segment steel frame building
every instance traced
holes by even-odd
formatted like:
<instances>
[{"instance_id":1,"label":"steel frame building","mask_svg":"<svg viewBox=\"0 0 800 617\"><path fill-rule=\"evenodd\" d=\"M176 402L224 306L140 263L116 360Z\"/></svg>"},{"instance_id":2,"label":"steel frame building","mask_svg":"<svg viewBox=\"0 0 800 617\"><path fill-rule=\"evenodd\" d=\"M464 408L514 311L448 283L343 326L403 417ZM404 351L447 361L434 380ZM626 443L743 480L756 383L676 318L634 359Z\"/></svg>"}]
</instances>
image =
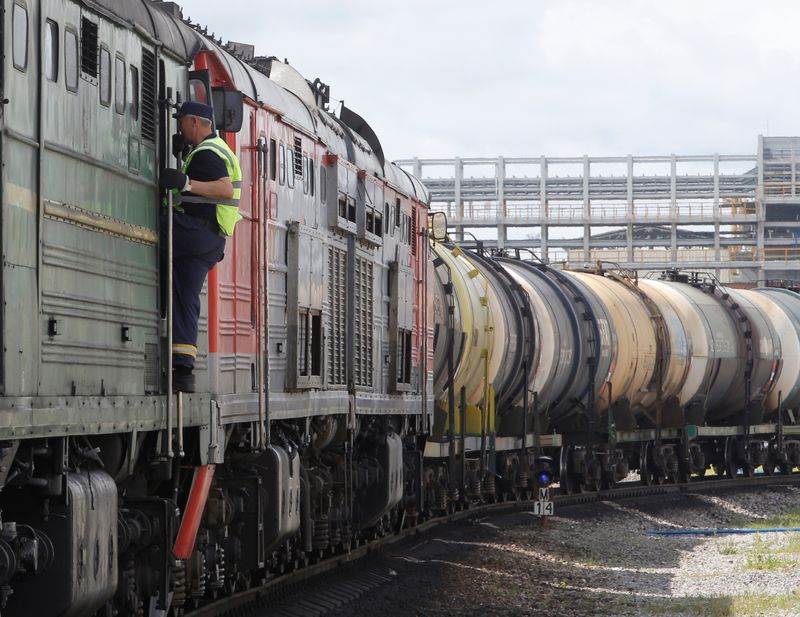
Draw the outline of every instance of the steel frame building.
<instances>
[{"instance_id":1,"label":"steel frame building","mask_svg":"<svg viewBox=\"0 0 800 617\"><path fill-rule=\"evenodd\" d=\"M396 162L422 180L431 192L431 211L446 211L451 229L457 240L509 252L528 250L549 261L577 265L610 260L625 268L651 270L673 267L714 271L720 278L752 281L779 278L800 279L800 193L797 186L800 137L759 137L756 155L672 155L663 156L581 157L410 159Z\"/></svg>"}]
</instances>

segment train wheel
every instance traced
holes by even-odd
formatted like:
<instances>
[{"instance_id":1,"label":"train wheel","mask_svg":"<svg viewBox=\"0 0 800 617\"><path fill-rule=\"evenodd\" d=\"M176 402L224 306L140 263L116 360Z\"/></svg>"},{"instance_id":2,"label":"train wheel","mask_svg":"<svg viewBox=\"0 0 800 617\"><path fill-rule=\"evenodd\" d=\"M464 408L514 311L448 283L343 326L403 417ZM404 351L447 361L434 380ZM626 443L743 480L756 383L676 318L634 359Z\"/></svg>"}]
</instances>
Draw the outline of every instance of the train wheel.
<instances>
[{"instance_id":1,"label":"train wheel","mask_svg":"<svg viewBox=\"0 0 800 617\"><path fill-rule=\"evenodd\" d=\"M571 494L575 492L575 482L570 472L571 468L570 462L572 451L571 446L562 446L560 451L559 474L560 492L563 494Z\"/></svg>"}]
</instances>

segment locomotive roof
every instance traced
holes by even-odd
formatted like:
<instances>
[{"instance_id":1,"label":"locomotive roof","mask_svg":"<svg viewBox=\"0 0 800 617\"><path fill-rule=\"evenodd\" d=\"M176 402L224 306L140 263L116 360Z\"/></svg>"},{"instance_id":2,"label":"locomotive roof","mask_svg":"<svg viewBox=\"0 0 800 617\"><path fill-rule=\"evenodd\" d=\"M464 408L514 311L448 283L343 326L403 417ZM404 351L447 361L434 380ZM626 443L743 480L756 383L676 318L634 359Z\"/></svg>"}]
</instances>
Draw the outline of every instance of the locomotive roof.
<instances>
[{"instance_id":1,"label":"locomotive roof","mask_svg":"<svg viewBox=\"0 0 800 617\"><path fill-rule=\"evenodd\" d=\"M201 48L201 41L198 33L183 23L179 16L172 14L173 5L169 3L159 3L147 0L80 0L83 5L113 20L137 27L168 50L184 61L189 62Z\"/></svg>"},{"instance_id":2,"label":"locomotive roof","mask_svg":"<svg viewBox=\"0 0 800 617\"><path fill-rule=\"evenodd\" d=\"M81 0L83 5L115 21L132 26L145 33L179 58L188 63L203 49L213 50L230 73L239 90L253 100L262 102L279 112L285 121L302 131L323 141L331 151L351 160L359 167L374 175L384 177L391 185L426 202L428 197L425 187L417 180L392 163L384 162L382 154L376 153L362 136L339 119L318 107L308 98L266 75L183 22L178 5L160 0ZM286 65L288 74L295 71ZM304 81L298 72L297 77Z\"/></svg>"}]
</instances>

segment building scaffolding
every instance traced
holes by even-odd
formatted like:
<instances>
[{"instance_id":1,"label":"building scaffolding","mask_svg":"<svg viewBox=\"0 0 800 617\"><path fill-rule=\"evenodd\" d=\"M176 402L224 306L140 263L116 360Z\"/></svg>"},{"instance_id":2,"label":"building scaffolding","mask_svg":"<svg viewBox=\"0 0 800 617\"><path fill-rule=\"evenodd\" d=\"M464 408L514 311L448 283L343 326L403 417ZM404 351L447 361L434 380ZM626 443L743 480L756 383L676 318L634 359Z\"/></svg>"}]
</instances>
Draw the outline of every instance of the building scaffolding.
<instances>
[{"instance_id":1,"label":"building scaffolding","mask_svg":"<svg viewBox=\"0 0 800 617\"><path fill-rule=\"evenodd\" d=\"M756 155L680 155L654 156L413 159L396 162L423 180L430 192L432 210L447 213L452 235L460 242L508 252L528 249L549 262L576 266L601 260L615 262L628 269L653 270L669 267L709 270L726 280L800 279L800 195L797 186L800 137L759 137Z\"/></svg>"}]
</instances>

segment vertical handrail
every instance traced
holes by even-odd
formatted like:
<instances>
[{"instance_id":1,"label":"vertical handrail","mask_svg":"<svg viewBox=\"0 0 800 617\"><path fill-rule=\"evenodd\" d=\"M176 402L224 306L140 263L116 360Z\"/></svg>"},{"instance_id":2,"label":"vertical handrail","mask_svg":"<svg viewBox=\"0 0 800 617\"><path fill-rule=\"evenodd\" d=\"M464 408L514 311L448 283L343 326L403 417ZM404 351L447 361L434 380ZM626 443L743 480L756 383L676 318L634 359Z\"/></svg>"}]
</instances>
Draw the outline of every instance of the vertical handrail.
<instances>
[{"instance_id":1,"label":"vertical handrail","mask_svg":"<svg viewBox=\"0 0 800 617\"><path fill-rule=\"evenodd\" d=\"M178 392L176 396L177 398L177 428L176 432L177 434L177 456L182 459L185 455L184 446L184 434L183 430L184 426L184 405L183 392ZM170 394L170 400L172 397Z\"/></svg>"},{"instance_id":2,"label":"vertical handrail","mask_svg":"<svg viewBox=\"0 0 800 617\"><path fill-rule=\"evenodd\" d=\"M257 321L258 327L257 335L259 340L258 345L259 397L259 449L265 450L269 444L267 413L269 393L269 372L268 368L269 344L268 318L269 304L268 279L268 256L266 252L266 229L265 219L268 213L268 192L264 190L266 186L265 146L266 141L261 146L259 160L260 184L259 188L260 198L257 202L259 204L258 251L259 285L260 289L259 298L263 303L264 310L259 312L260 316Z\"/></svg>"},{"instance_id":3,"label":"vertical handrail","mask_svg":"<svg viewBox=\"0 0 800 617\"><path fill-rule=\"evenodd\" d=\"M173 426L173 375L172 371L173 353L172 343L173 339L173 225L173 193L169 190L167 201L167 304L167 365L166 369L167 377L166 437L165 441L166 457L170 459L174 458L174 453L172 440Z\"/></svg>"},{"instance_id":4,"label":"vertical handrail","mask_svg":"<svg viewBox=\"0 0 800 617\"><path fill-rule=\"evenodd\" d=\"M175 456L173 440L173 423L175 414L173 396L173 319L174 297L173 289L174 279L174 244L173 239L174 217L174 196L171 189L167 194L167 311L167 365L166 370L167 378L166 428L165 451L165 457L172 460ZM179 409L179 448L182 457L183 431L183 413L181 400L181 409ZM167 88L167 98L161 102L168 110L173 106L172 95L172 88ZM173 152L179 169L182 163L182 157L180 152ZM166 134L170 134L169 119L169 114L166 114L167 118L164 129Z\"/></svg>"}]
</instances>

